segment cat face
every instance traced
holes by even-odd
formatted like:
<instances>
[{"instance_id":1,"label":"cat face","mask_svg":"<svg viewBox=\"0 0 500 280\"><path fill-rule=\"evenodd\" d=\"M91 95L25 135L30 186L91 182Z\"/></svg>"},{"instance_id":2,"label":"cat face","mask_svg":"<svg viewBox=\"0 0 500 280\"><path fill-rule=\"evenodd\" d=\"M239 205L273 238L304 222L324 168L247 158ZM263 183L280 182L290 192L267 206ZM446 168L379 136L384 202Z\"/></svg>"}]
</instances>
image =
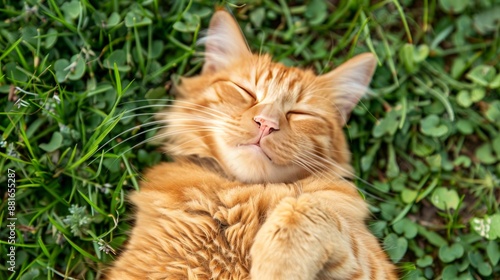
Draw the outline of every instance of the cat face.
<instances>
[{"instance_id":1,"label":"cat face","mask_svg":"<svg viewBox=\"0 0 500 280\"><path fill-rule=\"evenodd\" d=\"M329 73L319 76L310 71L274 63L268 55L255 55L250 52L238 26L230 14L224 11L217 11L212 18L205 42L205 61L201 75L190 78L183 78L177 89L177 99L169 112L159 115L167 124L167 128L159 133L168 137L166 148L169 154L180 156L194 156L213 159L229 177L246 183L291 182L312 174L327 170L335 176L348 176L351 172L349 152L342 129L351 111L365 92L375 68L375 60L371 54L363 54L355 57Z\"/></svg>"}]
</instances>

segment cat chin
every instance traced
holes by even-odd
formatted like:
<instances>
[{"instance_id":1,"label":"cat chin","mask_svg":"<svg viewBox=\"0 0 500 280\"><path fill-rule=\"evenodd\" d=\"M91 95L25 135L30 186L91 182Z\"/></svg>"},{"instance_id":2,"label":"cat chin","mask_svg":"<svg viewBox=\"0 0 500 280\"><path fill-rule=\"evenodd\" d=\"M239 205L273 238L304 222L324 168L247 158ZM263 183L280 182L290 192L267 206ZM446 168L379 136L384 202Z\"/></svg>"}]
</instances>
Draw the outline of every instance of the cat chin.
<instances>
[{"instance_id":1,"label":"cat chin","mask_svg":"<svg viewBox=\"0 0 500 280\"><path fill-rule=\"evenodd\" d=\"M300 179L299 174L304 174L304 170L298 166L290 165L278 165L272 162L268 155L257 145L243 145L235 147L224 147L225 152L222 156L222 162L227 172L235 177L239 181L247 183L288 183Z\"/></svg>"},{"instance_id":2,"label":"cat chin","mask_svg":"<svg viewBox=\"0 0 500 280\"><path fill-rule=\"evenodd\" d=\"M264 151L260 145L254 144L246 144L244 145L237 145L238 149L242 149L243 151L248 152L250 153L252 157L261 158L263 158L263 160L268 159L266 160L272 162L272 160L268 154ZM249 151L244 151L247 150Z\"/></svg>"}]
</instances>

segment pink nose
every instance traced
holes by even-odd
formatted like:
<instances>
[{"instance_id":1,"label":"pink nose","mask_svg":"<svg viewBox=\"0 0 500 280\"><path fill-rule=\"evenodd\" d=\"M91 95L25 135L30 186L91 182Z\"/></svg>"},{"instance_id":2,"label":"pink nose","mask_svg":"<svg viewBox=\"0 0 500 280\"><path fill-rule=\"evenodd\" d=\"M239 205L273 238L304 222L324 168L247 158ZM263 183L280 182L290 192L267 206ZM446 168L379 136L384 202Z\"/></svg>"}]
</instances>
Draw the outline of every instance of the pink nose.
<instances>
[{"instance_id":1,"label":"pink nose","mask_svg":"<svg viewBox=\"0 0 500 280\"><path fill-rule=\"evenodd\" d=\"M280 130L279 129L279 123L272 120L266 119L265 117L257 116L258 117L254 117L254 120L259 127L262 132L262 136L264 136L268 135L274 131Z\"/></svg>"}]
</instances>

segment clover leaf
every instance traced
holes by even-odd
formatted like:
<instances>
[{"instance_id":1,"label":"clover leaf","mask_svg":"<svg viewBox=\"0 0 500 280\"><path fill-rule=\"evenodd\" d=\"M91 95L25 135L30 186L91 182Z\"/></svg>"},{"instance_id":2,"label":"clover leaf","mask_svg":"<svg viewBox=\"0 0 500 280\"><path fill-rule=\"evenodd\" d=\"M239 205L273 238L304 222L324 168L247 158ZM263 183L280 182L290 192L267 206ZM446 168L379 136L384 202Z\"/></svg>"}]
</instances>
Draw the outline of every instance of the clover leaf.
<instances>
[{"instance_id":1,"label":"clover leaf","mask_svg":"<svg viewBox=\"0 0 500 280\"><path fill-rule=\"evenodd\" d=\"M429 266L433 263L433 259L432 256L428 255L426 255L422 257L418 259L417 258L416 265L420 267L425 267Z\"/></svg>"},{"instance_id":2,"label":"clover leaf","mask_svg":"<svg viewBox=\"0 0 500 280\"><path fill-rule=\"evenodd\" d=\"M455 209L456 210L460 202L460 199L457 193L454 189L448 189L443 187L439 187L434 190L432 195L431 197L431 201L435 207L436 207L441 210L451 209Z\"/></svg>"},{"instance_id":3,"label":"clover leaf","mask_svg":"<svg viewBox=\"0 0 500 280\"><path fill-rule=\"evenodd\" d=\"M111 69L115 68L114 67L115 62L119 71L126 72L130 71L131 67L127 64L127 56L125 51L120 49L114 51L104 60L103 65L106 68Z\"/></svg>"},{"instance_id":4,"label":"clover leaf","mask_svg":"<svg viewBox=\"0 0 500 280\"><path fill-rule=\"evenodd\" d=\"M428 116L420 121L421 129L422 133L429 136L438 137L445 135L449 130L447 126L443 124L441 124L440 119L437 115L432 114Z\"/></svg>"},{"instance_id":5,"label":"clover leaf","mask_svg":"<svg viewBox=\"0 0 500 280\"><path fill-rule=\"evenodd\" d=\"M494 67L487 65L479 65L474 68L466 74L466 77L473 82L478 85L486 87L491 82L495 79L496 71Z\"/></svg>"},{"instance_id":6,"label":"clover leaf","mask_svg":"<svg viewBox=\"0 0 500 280\"><path fill-rule=\"evenodd\" d=\"M439 257L443 262L448 263L453 261L462 257L464 253L464 249L462 245L458 243L456 243L451 246L444 246L440 248L439 253Z\"/></svg>"},{"instance_id":7,"label":"clover leaf","mask_svg":"<svg viewBox=\"0 0 500 280\"><path fill-rule=\"evenodd\" d=\"M130 28L131 27L138 27L150 25L152 24L152 20L148 17L135 11L131 11L126 14L125 19L125 26Z\"/></svg>"},{"instance_id":8,"label":"clover leaf","mask_svg":"<svg viewBox=\"0 0 500 280\"><path fill-rule=\"evenodd\" d=\"M491 143L485 143L478 148L476 149L475 154L476 156L479 160L480 161L485 164L492 164L496 162L497 162L497 156L496 156Z\"/></svg>"},{"instance_id":9,"label":"clover leaf","mask_svg":"<svg viewBox=\"0 0 500 280\"><path fill-rule=\"evenodd\" d=\"M499 6L495 6L482 12L475 15L474 14L473 20L474 26L477 31L482 34L486 34L490 32L495 31L498 27L497 23L500 19L500 8ZM454 0L449 0L452 1Z\"/></svg>"},{"instance_id":10,"label":"clover leaf","mask_svg":"<svg viewBox=\"0 0 500 280\"><path fill-rule=\"evenodd\" d=\"M60 148L62 144L63 136L58 132L54 132L52 136L50 141L47 143L43 143L39 145L40 148L47 152L53 152Z\"/></svg>"},{"instance_id":11,"label":"clover leaf","mask_svg":"<svg viewBox=\"0 0 500 280\"><path fill-rule=\"evenodd\" d=\"M403 218L403 219L394 224L393 227L394 231L399 234L403 234L405 238L410 239L414 238L417 235L418 231L417 225L412 221L406 218Z\"/></svg>"},{"instance_id":12,"label":"clover leaf","mask_svg":"<svg viewBox=\"0 0 500 280\"><path fill-rule=\"evenodd\" d=\"M421 45L417 47L412 44L407 43L399 50L399 57L405 68L408 73L415 73L418 69L418 65L426 59L430 51L428 45Z\"/></svg>"},{"instance_id":13,"label":"clover leaf","mask_svg":"<svg viewBox=\"0 0 500 280\"><path fill-rule=\"evenodd\" d=\"M384 247L390 258L393 262L397 263L404 255L405 254L408 247L408 242L405 238L401 237L397 238L399 237L395 234L393 232L385 237L384 242L383 240Z\"/></svg>"},{"instance_id":14,"label":"clover leaf","mask_svg":"<svg viewBox=\"0 0 500 280\"><path fill-rule=\"evenodd\" d=\"M441 0L439 1L439 5L443 11L450 13L454 13L456 14L461 12L466 8L470 1L468 0Z\"/></svg>"},{"instance_id":15,"label":"clover leaf","mask_svg":"<svg viewBox=\"0 0 500 280\"><path fill-rule=\"evenodd\" d=\"M54 69L56 72L56 77L59 82L64 82L68 79L73 80L78 80L84 75L86 67L84 59L78 54L72 57L70 61L66 59L60 59L56 61L54 65Z\"/></svg>"},{"instance_id":16,"label":"clover leaf","mask_svg":"<svg viewBox=\"0 0 500 280\"><path fill-rule=\"evenodd\" d=\"M61 10L63 10L67 21L72 20L77 19L78 17L82 11L82 9L80 1L74 0L70 2L66 2L61 6Z\"/></svg>"}]
</instances>

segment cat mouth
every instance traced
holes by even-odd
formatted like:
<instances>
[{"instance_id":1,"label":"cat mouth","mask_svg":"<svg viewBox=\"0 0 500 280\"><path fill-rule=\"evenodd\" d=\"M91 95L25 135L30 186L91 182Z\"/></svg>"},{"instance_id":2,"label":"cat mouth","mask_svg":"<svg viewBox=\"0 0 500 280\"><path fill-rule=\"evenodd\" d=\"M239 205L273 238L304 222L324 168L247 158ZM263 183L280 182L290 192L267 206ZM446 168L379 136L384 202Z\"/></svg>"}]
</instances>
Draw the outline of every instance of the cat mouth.
<instances>
[{"instance_id":1,"label":"cat mouth","mask_svg":"<svg viewBox=\"0 0 500 280\"><path fill-rule=\"evenodd\" d=\"M268 160L272 162L272 160L270 156L263 150L260 144L261 143L250 143L248 144L241 144L237 146L242 147L247 147L265 156Z\"/></svg>"}]
</instances>

